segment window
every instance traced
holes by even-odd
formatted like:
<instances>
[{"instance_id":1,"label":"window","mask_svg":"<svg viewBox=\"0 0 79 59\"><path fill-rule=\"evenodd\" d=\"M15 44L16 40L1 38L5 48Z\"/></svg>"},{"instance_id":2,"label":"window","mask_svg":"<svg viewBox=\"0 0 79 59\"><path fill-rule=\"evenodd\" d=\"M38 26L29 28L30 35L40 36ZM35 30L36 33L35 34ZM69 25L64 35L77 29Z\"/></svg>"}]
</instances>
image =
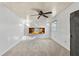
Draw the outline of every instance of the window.
<instances>
[{"instance_id":1,"label":"window","mask_svg":"<svg viewBox=\"0 0 79 59\"><path fill-rule=\"evenodd\" d=\"M52 31L55 32L56 30L57 21L56 20L52 22Z\"/></svg>"}]
</instances>

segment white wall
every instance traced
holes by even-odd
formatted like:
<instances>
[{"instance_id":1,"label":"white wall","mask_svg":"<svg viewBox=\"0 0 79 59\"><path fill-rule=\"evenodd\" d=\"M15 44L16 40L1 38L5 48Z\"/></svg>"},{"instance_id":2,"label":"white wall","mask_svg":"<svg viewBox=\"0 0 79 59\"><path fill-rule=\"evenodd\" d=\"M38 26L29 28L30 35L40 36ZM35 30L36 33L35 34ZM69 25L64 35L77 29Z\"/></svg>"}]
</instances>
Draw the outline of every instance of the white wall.
<instances>
[{"instance_id":1,"label":"white wall","mask_svg":"<svg viewBox=\"0 0 79 59\"><path fill-rule=\"evenodd\" d=\"M57 20L57 31L56 32L52 32L52 39L59 43L61 45L69 50L70 50L70 13L75 12L73 11L79 10L79 3L75 3L77 2L74 3L67 8L56 16L54 19L55 20ZM52 30L53 30L53 29L52 28ZM53 33L54 33L54 34L53 35Z\"/></svg>"},{"instance_id":2,"label":"white wall","mask_svg":"<svg viewBox=\"0 0 79 59\"><path fill-rule=\"evenodd\" d=\"M6 53L6 50L13 46L15 44L20 41L20 40L23 35L21 27L18 25L20 24L22 19L21 19L16 15L8 9L2 5L0 3L0 55L2 55L5 51Z\"/></svg>"},{"instance_id":3,"label":"white wall","mask_svg":"<svg viewBox=\"0 0 79 59\"><path fill-rule=\"evenodd\" d=\"M1 55L7 51L9 49L21 41L24 34L24 30L23 32L24 28L23 26L22 23L24 19L20 18L14 13L4 6L5 5L0 4L0 55ZM33 19L33 22L31 21L32 22L31 25L32 26L37 27L44 26L46 29L46 34L40 35L36 35L36 38L48 38L49 36L49 25L47 25L47 22L44 22L47 20L43 19L46 20L41 22L41 20L39 21L35 21L35 19ZM27 28L28 28L28 27L27 26Z\"/></svg>"}]
</instances>

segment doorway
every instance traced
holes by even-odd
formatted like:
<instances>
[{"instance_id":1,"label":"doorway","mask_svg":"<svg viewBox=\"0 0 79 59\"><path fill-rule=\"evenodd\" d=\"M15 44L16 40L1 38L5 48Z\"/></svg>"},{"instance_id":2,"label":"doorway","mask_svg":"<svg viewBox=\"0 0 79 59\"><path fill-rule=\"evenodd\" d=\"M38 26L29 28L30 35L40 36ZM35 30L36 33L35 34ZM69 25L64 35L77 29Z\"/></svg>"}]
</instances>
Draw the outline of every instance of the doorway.
<instances>
[{"instance_id":1,"label":"doorway","mask_svg":"<svg viewBox=\"0 0 79 59\"><path fill-rule=\"evenodd\" d=\"M76 11L71 13L70 16L70 55L73 56L79 56L79 10Z\"/></svg>"}]
</instances>

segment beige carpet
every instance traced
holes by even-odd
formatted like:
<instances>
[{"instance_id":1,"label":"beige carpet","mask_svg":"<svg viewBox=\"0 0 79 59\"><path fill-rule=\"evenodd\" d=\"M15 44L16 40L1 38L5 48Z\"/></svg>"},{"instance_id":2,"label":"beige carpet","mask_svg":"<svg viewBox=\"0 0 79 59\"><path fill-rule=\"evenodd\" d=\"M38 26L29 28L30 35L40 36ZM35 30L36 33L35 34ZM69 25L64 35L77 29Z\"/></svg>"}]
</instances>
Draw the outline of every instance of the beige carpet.
<instances>
[{"instance_id":1,"label":"beige carpet","mask_svg":"<svg viewBox=\"0 0 79 59\"><path fill-rule=\"evenodd\" d=\"M69 56L70 54L70 52L66 49L61 46L52 40L48 39L33 39L35 40L25 41L27 40L22 41L17 45L5 53L3 56Z\"/></svg>"}]
</instances>

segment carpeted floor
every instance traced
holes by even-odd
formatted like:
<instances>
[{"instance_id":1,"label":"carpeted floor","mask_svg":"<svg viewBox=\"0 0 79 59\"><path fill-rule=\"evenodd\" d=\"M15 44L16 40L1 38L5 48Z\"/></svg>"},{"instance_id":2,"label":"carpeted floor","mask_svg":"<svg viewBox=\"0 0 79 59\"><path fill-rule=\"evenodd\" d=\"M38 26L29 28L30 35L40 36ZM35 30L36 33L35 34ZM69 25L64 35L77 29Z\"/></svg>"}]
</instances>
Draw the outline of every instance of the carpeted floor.
<instances>
[{"instance_id":1,"label":"carpeted floor","mask_svg":"<svg viewBox=\"0 0 79 59\"><path fill-rule=\"evenodd\" d=\"M27 40L22 41L14 47L5 53L3 56L69 56L70 54L70 52L66 49L61 46L54 41L49 39L33 39L35 40L31 40L27 41Z\"/></svg>"}]
</instances>

